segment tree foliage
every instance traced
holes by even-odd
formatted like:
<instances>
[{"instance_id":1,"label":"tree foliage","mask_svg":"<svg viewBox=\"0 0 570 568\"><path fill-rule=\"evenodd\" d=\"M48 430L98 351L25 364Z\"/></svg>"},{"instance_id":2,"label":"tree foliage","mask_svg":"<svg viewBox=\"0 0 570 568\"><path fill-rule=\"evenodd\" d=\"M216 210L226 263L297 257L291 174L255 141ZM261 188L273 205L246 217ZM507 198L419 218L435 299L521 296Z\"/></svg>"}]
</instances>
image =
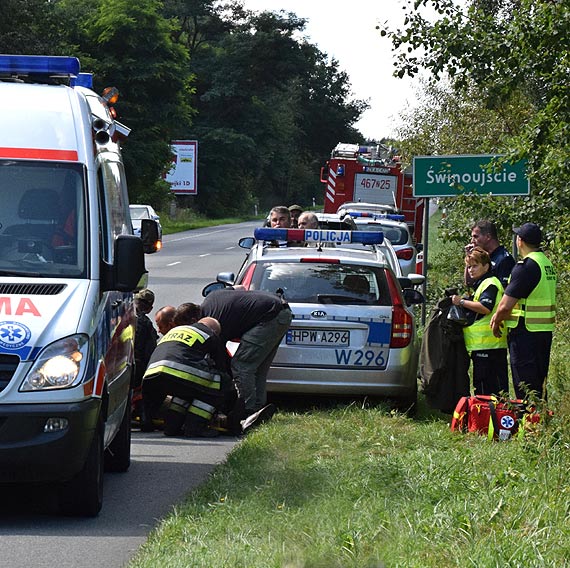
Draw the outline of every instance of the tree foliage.
<instances>
[{"instance_id":1,"label":"tree foliage","mask_svg":"<svg viewBox=\"0 0 570 568\"><path fill-rule=\"evenodd\" d=\"M365 103L352 100L347 75L338 70L337 62L328 60L316 47L298 38L306 22L293 14L246 11L238 1L190 15L194 2L164 5L180 23L179 28L185 31L178 37L192 54L190 67L196 78L196 92L192 102L197 111L191 133L199 142L200 190L197 201L200 207L209 214L229 213L238 206L251 211L255 202L262 207L295 201L306 203L315 195L318 199L322 193L318 177L319 168L337 141L355 136L350 126L359 118Z\"/></svg>"},{"instance_id":2,"label":"tree foliage","mask_svg":"<svg viewBox=\"0 0 570 568\"><path fill-rule=\"evenodd\" d=\"M464 131L475 132L483 126L483 117L490 117L495 129L502 119L507 129L495 133L494 137L486 136L473 149L483 153L491 147L507 154L510 159L528 158L531 196L493 201L491 214L505 226L522 221L532 220L544 226L551 237L565 238L569 234L568 215L570 204L567 188L570 181L570 87L568 80L568 69L570 54L570 6L566 0L472 0L465 12L451 0L416 0L408 4L402 29L394 30L384 29L380 32L391 37L396 57L396 74L414 76L427 69L433 82L449 79L456 104L465 98L474 102L482 114ZM462 209L462 215L481 216L480 199L456 200ZM421 9L430 8L437 14L436 21L430 21ZM456 129L465 128L465 120L455 114ZM443 112L445 105L438 105L439 112ZM440 147L431 150L442 153Z\"/></svg>"}]
</instances>

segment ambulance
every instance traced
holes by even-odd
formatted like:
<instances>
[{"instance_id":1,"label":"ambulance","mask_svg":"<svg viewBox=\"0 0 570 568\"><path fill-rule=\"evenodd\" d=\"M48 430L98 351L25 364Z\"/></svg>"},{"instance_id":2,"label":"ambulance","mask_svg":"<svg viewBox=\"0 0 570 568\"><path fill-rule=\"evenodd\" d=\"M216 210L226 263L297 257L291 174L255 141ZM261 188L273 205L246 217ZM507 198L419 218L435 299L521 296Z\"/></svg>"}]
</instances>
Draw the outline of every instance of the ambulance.
<instances>
[{"instance_id":1,"label":"ambulance","mask_svg":"<svg viewBox=\"0 0 570 568\"><path fill-rule=\"evenodd\" d=\"M81 73L77 58L0 55L0 336L0 484L33 483L57 493L61 512L67 515L96 516L102 507L104 471L126 471L130 463L130 405L135 317L132 292L145 285L144 241L132 233L125 176L119 145L130 130L115 120L112 105L117 90L109 89L100 97L91 88L91 75Z\"/></svg>"}]
</instances>

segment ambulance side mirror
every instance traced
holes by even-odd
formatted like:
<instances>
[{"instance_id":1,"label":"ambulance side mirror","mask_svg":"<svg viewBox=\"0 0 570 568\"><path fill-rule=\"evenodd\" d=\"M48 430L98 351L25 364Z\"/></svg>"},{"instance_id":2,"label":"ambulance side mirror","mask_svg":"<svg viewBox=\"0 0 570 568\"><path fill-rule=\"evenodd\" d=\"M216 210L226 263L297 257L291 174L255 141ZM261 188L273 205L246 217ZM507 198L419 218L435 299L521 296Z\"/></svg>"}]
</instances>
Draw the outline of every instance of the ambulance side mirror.
<instances>
[{"instance_id":1,"label":"ambulance side mirror","mask_svg":"<svg viewBox=\"0 0 570 568\"><path fill-rule=\"evenodd\" d=\"M114 245L114 260L113 265L104 264L104 275L102 287L104 291L111 290L115 290L123 292L129 292L137 289L141 280L146 273L144 258L143 243L139 237L132 235L119 235L116 239Z\"/></svg>"},{"instance_id":2,"label":"ambulance side mirror","mask_svg":"<svg viewBox=\"0 0 570 568\"><path fill-rule=\"evenodd\" d=\"M144 253L149 254L157 252L161 247L158 222L153 219L143 219L141 222L141 238L143 245Z\"/></svg>"}]
</instances>

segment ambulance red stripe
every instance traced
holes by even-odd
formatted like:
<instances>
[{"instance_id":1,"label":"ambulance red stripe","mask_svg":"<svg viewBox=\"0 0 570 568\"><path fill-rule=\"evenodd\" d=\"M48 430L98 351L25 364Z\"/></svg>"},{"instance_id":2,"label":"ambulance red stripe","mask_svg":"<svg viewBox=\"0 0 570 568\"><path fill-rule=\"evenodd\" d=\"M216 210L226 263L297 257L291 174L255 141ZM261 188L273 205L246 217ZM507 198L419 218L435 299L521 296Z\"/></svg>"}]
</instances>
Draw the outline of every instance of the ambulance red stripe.
<instances>
[{"instance_id":1,"label":"ambulance red stripe","mask_svg":"<svg viewBox=\"0 0 570 568\"><path fill-rule=\"evenodd\" d=\"M33 159L53 160L74 161L78 161L78 155L77 151L73 150L46 149L36 148L14 148L0 147L0 158Z\"/></svg>"}]
</instances>

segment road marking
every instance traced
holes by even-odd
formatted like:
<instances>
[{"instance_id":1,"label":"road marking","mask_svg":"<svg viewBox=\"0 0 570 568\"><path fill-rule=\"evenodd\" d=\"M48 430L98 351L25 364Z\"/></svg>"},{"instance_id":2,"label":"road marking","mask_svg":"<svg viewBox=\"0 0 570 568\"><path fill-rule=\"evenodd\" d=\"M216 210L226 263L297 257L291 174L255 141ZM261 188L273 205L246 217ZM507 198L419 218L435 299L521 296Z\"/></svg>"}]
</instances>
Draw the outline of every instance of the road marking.
<instances>
[{"instance_id":1,"label":"road marking","mask_svg":"<svg viewBox=\"0 0 570 568\"><path fill-rule=\"evenodd\" d=\"M179 264L181 264L181 261L177 261L172 263L167 264L167 266L173 266Z\"/></svg>"},{"instance_id":2,"label":"road marking","mask_svg":"<svg viewBox=\"0 0 570 568\"><path fill-rule=\"evenodd\" d=\"M230 231L235 231L236 229L235 225L229 228L222 229L200 233L194 233L194 231L191 231L192 234L188 236L175 239L169 239L168 242L174 242L182 240L192 239L211 235L218 233Z\"/></svg>"},{"instance_id":3,"label":"road marking","mask_svg":"<svg viewBox=\"0 0 570 568\"><path fill-rule=\"evenodd\" d=\"M199 255L200 258L210 256L210 253L205 253L207 254L203 254Z\"/></svg>"},{"instance_id":4,"label":"road marking","mask_svg":"<svg viewBox=\"0 0 570 568\"><path fill-rule=\"evenodd\" d=\"M237 247L233 246L229 246L231 247L226 247L225 250L231 250Z\"/></svg>"}]
</instances>

